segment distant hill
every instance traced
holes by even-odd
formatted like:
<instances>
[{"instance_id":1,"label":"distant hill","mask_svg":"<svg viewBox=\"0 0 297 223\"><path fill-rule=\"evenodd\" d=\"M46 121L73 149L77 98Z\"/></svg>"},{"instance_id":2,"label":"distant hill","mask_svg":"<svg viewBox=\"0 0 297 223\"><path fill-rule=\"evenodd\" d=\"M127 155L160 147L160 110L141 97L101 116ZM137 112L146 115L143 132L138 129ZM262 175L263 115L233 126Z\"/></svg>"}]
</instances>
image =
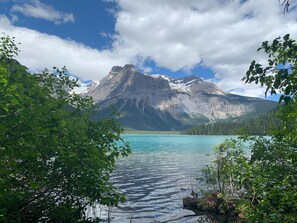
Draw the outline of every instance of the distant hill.
<instances>
[{"instance_id":1,"label":"distant hill","mask_svg":"<svg viewBox=\"0 0 297 223\"><path fill-rule=\"evenodd\" d=\"M124 128L131 130L157 130L155 131L181 130L201 124L222 120L234 120L258 116L275 108L276 104L275 102L257 98L247 97L226 93L215 85L195 76L188 76L184 78L172 78L162 75L145 75L137 71L133 65L126 65L123 67L117 66L113 67L107 76L97 84L92 83L90 88L86 88L86 95L92 96L94 100L100 107L95 117L103 117L111 112L111 107L115 113L120 113L118 119Z\"/></svg>"}]
</instances>

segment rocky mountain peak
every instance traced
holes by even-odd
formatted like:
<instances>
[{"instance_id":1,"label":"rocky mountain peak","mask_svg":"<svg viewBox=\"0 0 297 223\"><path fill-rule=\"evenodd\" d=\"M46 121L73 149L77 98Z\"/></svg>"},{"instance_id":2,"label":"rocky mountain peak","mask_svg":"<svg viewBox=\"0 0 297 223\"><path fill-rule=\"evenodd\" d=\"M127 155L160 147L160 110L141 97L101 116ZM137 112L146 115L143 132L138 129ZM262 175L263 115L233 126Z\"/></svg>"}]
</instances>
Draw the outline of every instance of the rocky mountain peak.
<instances>
[{"instance_id":1,"label":"rocky mountain peak","mask_svg":"<svg viewBox=\"0 0 297 223\"><path fill-rule=\"evenodd\" d=\"M190 76L188 76L181 78L176 79L176 80L180 80L185 83L186 82L188 82L194 80L202 81L203 80L199 77L192 75Z\"/></svg>"},{"instance_id":2,"label":"rocky mountain peak","mask_svg":"<svg viewBox=\"0 0 297 223\"><path fill-rule=\"evenodd\" d=\"M110 75L112 73L118 73L124 68L120 66L113 66L110 72L109 71Z\"/></svg>"},{"instance_id":3,"label":"rocky mountain peak","mask_svg":"<svg viewBox=\"0 0 297 223\"><path fill-rule=\"evenodd\" d=\"M134 65L130 64L125 64L127 65L124 65L123 69L126 70L136 71L136 69Z\"/></svg>"},{"instance_id":4,"label":"rocky mountain peak","mask_svg":"<svg viewBox=\"0 0 297 223\"><path fill-rule=\"evenodd\" d=\"M135 66L131 64L127 64L125 65L123 66L125 67L117 66L113 66L110 72L108 73L113 74L123 72L135 72L136 70Z\"/></svg>"},{"instance_id":5,"label":"rocky mountain peak","mask_svg":"<svg viewBox=\"0 0 297 223\"><path fill-rule=\"evenodd\" d=\"M180 129L201 123L223 119L236 119L245 116L249 116L270 110L274 107L274 103L268 101L229 94L225 92L212 83L205 81L201 78L196 76L188 76L181 78L173 78L161 74L147 75L140 73L132 64L127 64L122 67L118 66L113 67L107 76L102 80L98 86L88 91L87 95L92 96L95 102L100 104L100 113L105 114L109 112L111 106L123 115L119 118L123 126L134 129L149 130L167 130Z\"/></svg>"}]
</instances>

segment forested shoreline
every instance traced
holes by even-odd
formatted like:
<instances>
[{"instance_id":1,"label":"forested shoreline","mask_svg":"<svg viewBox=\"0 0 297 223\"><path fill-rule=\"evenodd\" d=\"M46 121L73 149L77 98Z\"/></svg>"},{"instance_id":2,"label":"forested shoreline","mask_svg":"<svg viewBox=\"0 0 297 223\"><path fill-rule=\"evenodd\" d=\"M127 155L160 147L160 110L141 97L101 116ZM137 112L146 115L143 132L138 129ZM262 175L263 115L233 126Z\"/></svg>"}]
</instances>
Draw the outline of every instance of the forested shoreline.
<instances>
[{"instance_id":1,"label":"forested shoreline","mask_svg":"<svg viewBox=\"0 0 297 223\"><path fill-rule=\"evenodd\" d=\"M271 131L280 130L282 126L282 122L276 115L274 111L268 113L255 118L245 120L235 121L230 121L226 120L214 122L212 123L204 124L188 129L182 131L181 134L188 135L240 135L244 134L255 135L268 135Z\"/></svg>"}]
</instances>

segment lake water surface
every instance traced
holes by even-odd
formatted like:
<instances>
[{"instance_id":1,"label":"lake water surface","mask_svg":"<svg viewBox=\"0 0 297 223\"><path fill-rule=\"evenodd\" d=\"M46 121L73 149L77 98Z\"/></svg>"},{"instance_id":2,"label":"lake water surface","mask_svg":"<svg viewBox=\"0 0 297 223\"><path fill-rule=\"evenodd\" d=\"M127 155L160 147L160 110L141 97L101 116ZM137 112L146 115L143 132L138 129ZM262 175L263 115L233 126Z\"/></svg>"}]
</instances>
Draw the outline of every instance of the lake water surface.
<instances>
[{"instance_id":1,"label":"lake water surface","mask_svg":"<svg viewBox=\"0 0 297 223\"><path fill-rule=\"evenodd\" d=\"M113 175L113 181L127 197L126 203L120 204L118 208L112 207L111 212L112 222L123 223L178 222L194 222L202 217L195 216L193 212L182 209L182 198L190 195L191 191L197 189L197 182L195 179L201 174L201 170L206 164L211 162L212 157L206 155L213 152L213 147L221 142L229 136L196 136L174 135L138 135L124 135L125 140L130 143L132 154L125 158L119 160L116 170ZM102 215L105 215L104 211L100 211Z\"/></svg>"}]
</instances>

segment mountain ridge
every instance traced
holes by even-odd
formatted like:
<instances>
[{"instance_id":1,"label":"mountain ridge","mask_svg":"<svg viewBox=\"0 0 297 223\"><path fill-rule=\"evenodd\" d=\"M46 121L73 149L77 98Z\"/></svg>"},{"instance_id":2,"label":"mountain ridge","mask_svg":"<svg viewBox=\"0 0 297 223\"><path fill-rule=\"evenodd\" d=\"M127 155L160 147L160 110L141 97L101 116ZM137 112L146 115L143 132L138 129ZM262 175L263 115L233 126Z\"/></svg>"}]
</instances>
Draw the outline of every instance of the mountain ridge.
<instances>
[{"instance_id":1,"label":"mountain ridge","mask_svg":"<svg viewBox=\"0 0 297 223\"><path fill-rule=\"evenodd\" d=\"M89 89L86 94L93 97L94 102L98 104L100 108L97 113L97 117L102 117L110 113L111 106L115 112L121 114L118 118L124 128L138 130L181 130L199 124L211 122L218 120L235 119L258 115L266 112L274 108L277 103L267 100L231 94L225 92L212 83L203 80L202 78L194 76L189 76L182 78L172 78L161 74L153 75L143 74L136 70L133 65L129 64L122 67L118 66L114 66L106 77L102 79L98 85Z\"/></svg>"}]
</instances>

